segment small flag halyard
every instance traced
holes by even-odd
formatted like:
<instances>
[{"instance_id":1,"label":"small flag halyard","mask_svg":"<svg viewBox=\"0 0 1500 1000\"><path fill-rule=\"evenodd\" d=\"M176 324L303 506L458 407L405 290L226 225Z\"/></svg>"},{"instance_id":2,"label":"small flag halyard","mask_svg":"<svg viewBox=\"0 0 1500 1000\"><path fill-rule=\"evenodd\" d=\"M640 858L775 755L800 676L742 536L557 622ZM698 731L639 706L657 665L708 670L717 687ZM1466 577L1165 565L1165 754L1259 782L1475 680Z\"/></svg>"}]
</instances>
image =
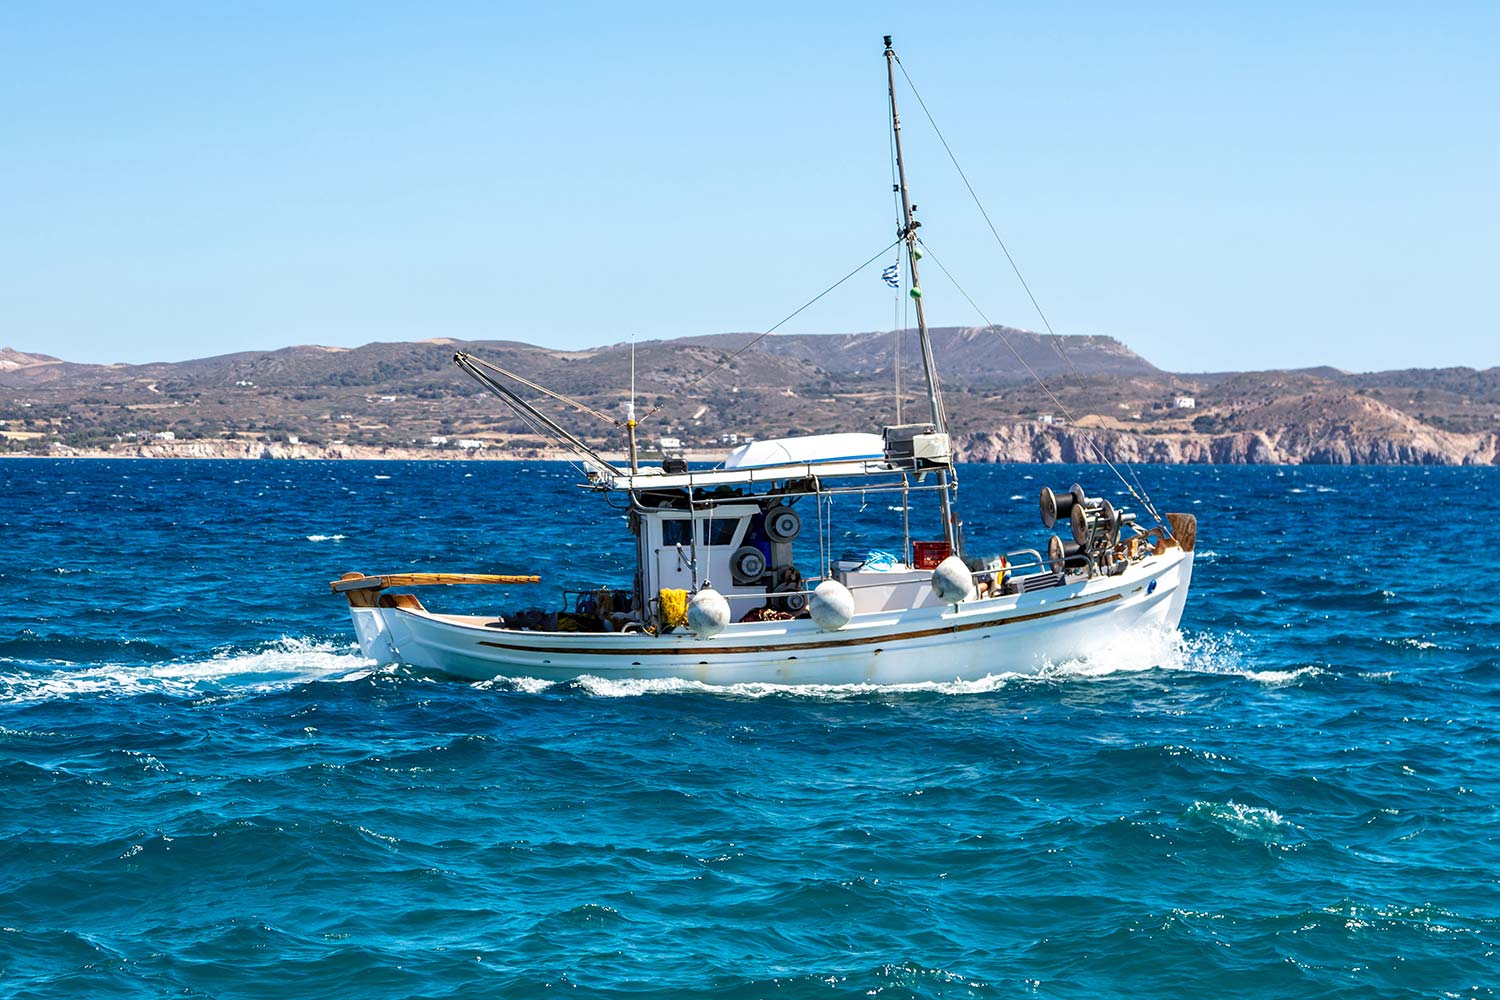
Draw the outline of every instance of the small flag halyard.
<instances>
[{"instance_id":1,"label":"small flag halyard","mask_svg":"<svg viewBox=\"0 0 1500 1000\"><path fill-rule=\"evenodd\" d=\"M893 264L883 270L882 277L886 284L893 288L899 288L900 284L898 273L898 264Z\"/></svg>"}]
</instances>

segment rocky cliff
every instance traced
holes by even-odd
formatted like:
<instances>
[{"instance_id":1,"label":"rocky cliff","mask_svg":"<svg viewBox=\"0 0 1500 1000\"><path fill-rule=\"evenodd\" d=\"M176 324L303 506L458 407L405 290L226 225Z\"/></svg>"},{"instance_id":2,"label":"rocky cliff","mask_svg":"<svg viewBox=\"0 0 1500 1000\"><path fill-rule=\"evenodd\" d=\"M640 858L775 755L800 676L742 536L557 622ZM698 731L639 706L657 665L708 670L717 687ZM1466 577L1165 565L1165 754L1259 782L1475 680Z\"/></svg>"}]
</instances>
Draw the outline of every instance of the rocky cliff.
<instances>
[{"instance_id":1,"label":"rocky cliff","mask_svg":"<svg viewBox=\"0 0 1500 1000\"><path fill-rule=\"evenodd\" d=\"M1261 422L1255 429L1232 429L1222 432L1172 431L1144 433L1102 428L1044 426L1035 422L1010 424L991 431L963 436L956 444L962 460L974 462L1097 462L1100 448L1113 460L1144 463L1493 465L1500 464L1500 433L1462 433L1437 430L1381 402L1354 394L1301 397L1294 406L1274 405L1237 415L1233 424Z\"/></svg>"}]
</instances>

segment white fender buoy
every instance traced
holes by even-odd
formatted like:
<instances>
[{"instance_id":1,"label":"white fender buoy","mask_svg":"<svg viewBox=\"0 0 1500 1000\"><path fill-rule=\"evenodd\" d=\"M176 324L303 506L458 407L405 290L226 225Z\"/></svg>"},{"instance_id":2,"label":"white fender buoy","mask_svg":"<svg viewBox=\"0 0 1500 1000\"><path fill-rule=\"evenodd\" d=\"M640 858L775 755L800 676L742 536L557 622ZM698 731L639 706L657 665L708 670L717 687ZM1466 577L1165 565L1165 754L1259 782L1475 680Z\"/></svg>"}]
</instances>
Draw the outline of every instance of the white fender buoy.
<instances>
[{"instance_id":1,"label":"white fender buoy","mask_svg":"<svg viewBox=\"0 0 1500 1000\"><path fill-rule=\"evenodd\" d=\"M835 631L843 627L852 619L854 612L854 601L852 593L842 584L834 580L825 580L816 587L811 596L809 604L809 614L819 628L825 631Z\"/></svg>"},{"instance_id":2,"label":"white fender buoy","mask_svg":"<svg viewBox=\"0 0 1500 1000\"><path fill-rule=\"evenodd\" d=\"M730 621L730 609L727 599L717 591L711 588L705 587L697 592L689 603L687 611L687 621L690 629L700 638L709 638L723 631Z\"/></svg>"},{"instance_id":3,"label":"white fender buoy","mask_svg":"<svg viewBox=\"0 0 1500 1000\"><path fill-rule=\"evenodd\" d=\"M958 604L973 597L973 585L971 573L964 561L957 556L948 556L932 571L931 586L935 594L945 603Z\"/></svg>"}]
</instances>

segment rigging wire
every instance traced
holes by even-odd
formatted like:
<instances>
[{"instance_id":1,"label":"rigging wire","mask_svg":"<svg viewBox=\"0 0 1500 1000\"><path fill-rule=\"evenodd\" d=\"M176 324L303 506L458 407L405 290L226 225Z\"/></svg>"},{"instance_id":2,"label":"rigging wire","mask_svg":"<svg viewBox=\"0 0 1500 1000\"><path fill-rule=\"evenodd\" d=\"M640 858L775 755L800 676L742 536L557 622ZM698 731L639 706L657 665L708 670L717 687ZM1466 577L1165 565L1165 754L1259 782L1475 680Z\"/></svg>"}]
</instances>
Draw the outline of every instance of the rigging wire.
<instances>
[{"instance_id":1,"label":"rigging wire","mask_svg":"<svg viewBox=\"0 0 1500 1000\"><path fill-rule=\"evenodd\" d=\"M566 444L555 433L540 422L532 418L519 408L512 406L512 413L536 434L543 439L550 438L560 443ZM580 476L587 480L589 474L587 468L568 454L573 450L569 447L564 449L563 461L567 462ZM509 402L502 395L501 400Z\"/></svg>"},{"instance_id":2,"label":"rigging wire","mask_svg":"<svg viewBox=\"0 0 1500 1000\"><path fill-rule=\"evenodd\" d=\"M581 457L603 469L613 471L613 467L574 435L568 432L533 404L522 399L519 394L479 369L475 363L495 367L462 351L454 355L455 364L488 391L503 400L528 427L545 438L550 436ZM573 466L587 477L587 472L578 465Z\"/></svg>"},{"instance_id":3,"label":"rigging wire","mask_svg":"<svg viewBox=\"0 0 1500 1000\"><path fill-rule=\"evenodd\" d=\"M1015 347L1001 327L993 323L970 295L946 267L938 256L924 241L923 245L931 259L987 325L995 331L1005 345L1068 420L1070 424L1079 425L1078 421ZM1160 523L1165 523L1148 497L1129 482L1095 441L1093 435L1086 434L1084 439L1098 457L1116 476L1129 493Z\"/></svg>"},{"instance_id":4,"label":"rigging wire","mask_svg":"<svg viewBox=\"0 0 1500 1000\"><path fill-rule=\"evenodd\" d=\"M577 400L551 389L525 377L484 360L470 355L470 361L511 379L525 386L616 426L622 426L622 421L603 413Z\"/></svg>"},{"instance_id":5,"label":"rigging wire","mask_svg":"<svg viewBox=\"0 0 1500 1000\"><path fill-rule=\"evenodd\" d=\"M903 287L908 293L903 295L898 289L898 296L901 301L901 318L897 336L897 344L898 352L897 365L904 365L905 348L908 342L907 335L910 329L910 319L909 312L911 305L911 300L909 294L909 280L904 282Z\"/></svg>"},{"instance_id":6,"label":"rigging wire","mask_svg":"<svg viewBox=\"0 0 1500 1000\"><path fill-rule=\"evenodd\" d=\"M902 241L898 238L829 286L767 330L724 358L713 368L684 386L678 394L684 394L717 372L735 359L748 351L781 327L883 256L883 255ZM663 404L658 403L642 417L638 419L637 425L642 423L660 410Z\"/></svg>"},{"instance_id":7,"label":"rigging wire","mask_svg":"<svg viewBox=\"0 0 1500 1000\"><path fill-rule=\"evenodd\" d=\"M902 422L903 406L901 380L901 354L903 339L901 290L902 284L898 283L894 291L893 313L894 341L892 349L894 384L895 424L899 426Z\"/></svg>"},{"instance_id":8,"label":"rigging wire","mask_svg":"<svg viewBox=\"0 0 1500 1000\"><path fill-rule=\"evenodd\" d=\"M900 370L904 363L905 346L908 320L907 312L908 308L905 296L901 296L900 315L896 333L895 354L895 364L899 378ZM902 409L904 405L904 394L898 383L897 394L897 421L898 425L902 423Z\"/></svg>"},{"instance_id":9,"label":"rigging wire","mask_svg":"<svg viewBox=\"0 0 1500 1000\"><path fill-rule=\"evenodd\" d=\"M1037 313L1049 335L1053 338L1053 346L1063 358L1078 381L1086 403L1092 411L1098 412L1081 375L1063 346L1061 338L1055 332L1049 320L977 194L953 151L900 59L897 55L895 61L913 94L946 153L1004 255L1017 279ZM1116 475L1120 477L1132 494L1138 497L1151 515L1161 524L1166 524L1149 500L1147 492L1130 463L1121 459L1140 491L1139 495L1116 469ZM1051 392L1033 371L1033 376L1050 397ZM1096 447L1095 451L1103 457L1103 453ZM1106 463L1113 469L1113 465L1106 459Z\"/></svg>"}]
</instances>

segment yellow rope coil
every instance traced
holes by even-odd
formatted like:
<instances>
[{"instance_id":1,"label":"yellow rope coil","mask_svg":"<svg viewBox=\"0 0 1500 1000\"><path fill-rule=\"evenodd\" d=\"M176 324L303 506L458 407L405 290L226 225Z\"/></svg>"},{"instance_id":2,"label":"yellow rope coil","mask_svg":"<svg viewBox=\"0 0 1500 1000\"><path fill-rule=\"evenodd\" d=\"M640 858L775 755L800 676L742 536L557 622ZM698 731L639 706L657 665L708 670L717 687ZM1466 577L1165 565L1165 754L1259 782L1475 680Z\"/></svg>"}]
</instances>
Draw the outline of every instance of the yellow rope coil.
<instances>
[{"instance_id":1,"label":"yellow rope coil","mask_svg":"<svg viewBox=\"0 0 1500 1000\"><path fill-rule=\"evenodd\" d=\"M661 624L664 628L677 627L687 624L688 591L684 589L661 589L658 594Z\"/></svg>"}]
</instances>

